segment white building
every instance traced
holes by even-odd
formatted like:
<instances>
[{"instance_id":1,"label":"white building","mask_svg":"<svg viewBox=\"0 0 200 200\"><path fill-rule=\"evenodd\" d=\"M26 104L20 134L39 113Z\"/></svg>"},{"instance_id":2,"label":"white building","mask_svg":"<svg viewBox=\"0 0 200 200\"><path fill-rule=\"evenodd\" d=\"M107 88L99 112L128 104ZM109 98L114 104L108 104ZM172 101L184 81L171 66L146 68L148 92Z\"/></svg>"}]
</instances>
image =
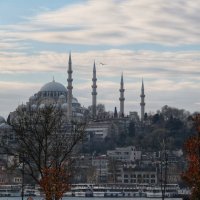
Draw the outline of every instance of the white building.
<instances>
[{"instance_id":1,"label":"white building","mask_svg":"<svg viewBox=\"0 0 200 200\"><path fill-rule=\"evenodd\" d=\"M157 172L155 168L149 167L144 168L142 167L136 167L124 166L121 172L121 177L118 177L118 181L122 183L126 183L141 184L157 184L158 180L157 179Z\"/></svg>"},{"instance_id":2,"label":"white building","mask_svg":"<svg viewBox=\"0 0 200 200\"><path fill-rule=\"evenodd\" d=\"M91 140L93 136L93 140L98 141L102 140L107 136L108 136L111 125L112 124L108 121L100 122L93 122L93 121L89 123L86 129L86 132L89 140Z\"/></svg>"},{"instance_id":3,"label":"white building","mask_svg":"<svg viewBox=\"0 0 200 200\"><path fill-rule=\"evenodd\" d=\"M141 151L137 151L135 147L133 146L128 146L130 147L116 148L115 150L111 150L107 151L108 158L109 157L110 157L116 160L118 160L124 162L133 162L137 160L140 160L141 158Z\"/></svg>"}]
</instances>

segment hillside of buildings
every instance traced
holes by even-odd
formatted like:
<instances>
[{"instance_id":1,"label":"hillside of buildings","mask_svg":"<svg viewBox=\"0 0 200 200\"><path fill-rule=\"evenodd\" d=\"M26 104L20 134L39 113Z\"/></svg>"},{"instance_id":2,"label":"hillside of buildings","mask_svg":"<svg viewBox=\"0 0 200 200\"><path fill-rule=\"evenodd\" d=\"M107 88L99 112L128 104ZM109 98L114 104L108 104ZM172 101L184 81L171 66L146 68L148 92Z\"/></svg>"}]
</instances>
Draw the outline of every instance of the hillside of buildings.
<instances>
[{"instance_id":1,"label":"hillside of buildings","mask_svg":"<svg viewBox=\"0 0 200 200\"><path fill-rule=\"evenodd\" d=\"M97 105L97 117L94 119L91 114L91 108L87 109L84 114L86 121L85 137L79 146L79 153L74 157L75 163L74 170L75 174L71 183L82 183L86 182L91 183L146 183L157 184L162 180L161 169L163 167L162 163L167 159L168 183L183 183L181 179L181 174L184 170L186 166L185 157L183 151L183 147L185 140L195 132L191 118L192 114L182 109L173 108L168 106L164 106L155 113L149 113L144 115L144 120L141 120L136 112L130 112L128 116L119 117L118 112L106 112L104 105ZM21 183L22 180L20 167L10 171L8 171L5 166L9 165L8 160L13 160L1 155L2 176L1 183ZM1 126L2 139L6 138L10 140L15 137L4 137L3 135L8 133L13 134L12 130L7 126L4 120ZM25 183L31 183L32 179L27 175ZM167 152L167 157L162 157ZM163 149L163 143L165 143L165 149ZM11 120L9 116L8 121Z\"/></svg>"},{"instance_id":2,"label":"hillside of buildings","mask_svg":"<svg viewBox=\"0 0 200 200\"><path fill-rule=\"evenodd\" d=\"M107 113L101 104L101 110L97 112L100 114L95 120L89 122L86 130L87 136L80 149L80 156L76 160L77 170L74 182L85 182L114 183L133 184L131 183L159 184L163 179L162 171L167 169L166 179L168 183L178 183L182 186L186 185L182 180L181 175L187 166L184 153L184 144L187 138L196 133L193 124L192 117L195 113L190 113L182 109L173 108L168 106L164 106L155 113L151 113L145 114L145 118L142 122L136 112L129 113L129 116L121 118L115 113Z\"/></svg>"},{"instance_id":3,"label":"hillside of buildings","mask_svg":"<svg viewBox=\"0 0 200 200\"><path fill-rule=\"evenodd\" d=\"M151 113L145 114L144 121L141 122L137 113L136 112L130 113L129 117L119 118L113 115L111 118L105 117L107 118L100 117L92 122L90 122L87 131L89 135L88 141L82 148L83 152L92 154L93 152L100 153L106 153L107 150L115 149L117 147L124 147L132 145L143 151L159 151L162 147L162 143L164 139L168 149L173 150L182 149L184 144L185 140L189 137L195 132L193 127L191 118L192 114L182 109L174 108L170 107L166 105L159 110L155 113ZM100 116L106 115L105 110L102 110L99 112Z\"/></svg>"}]
</instances>

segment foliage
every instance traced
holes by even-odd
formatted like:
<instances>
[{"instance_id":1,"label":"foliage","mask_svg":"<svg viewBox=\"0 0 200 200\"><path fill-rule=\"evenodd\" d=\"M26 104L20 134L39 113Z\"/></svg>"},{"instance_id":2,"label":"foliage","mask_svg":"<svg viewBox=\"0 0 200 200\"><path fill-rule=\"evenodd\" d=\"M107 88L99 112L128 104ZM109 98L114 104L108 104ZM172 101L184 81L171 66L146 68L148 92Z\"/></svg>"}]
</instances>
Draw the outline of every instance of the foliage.
<instances>
[{"instance_id":1,"label":"foliage","mask_svg":"<svg viewBox=\"0 0 200 200\"><path fill-rule=\"evenodd\" d=\"M128 129L128 133L130 137L134 137L135 135L135 130L136 132L135 128L135 124L134 121L130 121Z\"/></svg>"},{"instance_id":2,"label":"foliage","mask_svg":"<svg viewBox=\"0 0 200 200\"><path fill-rule=\"evenodd\" d=\"M186 141L185 145L185 149L187 157L188 167L186 171L184 172L182 176L185 181L191 186L192 190L192 199L200 199L200 115L198 114L193 118L194 120L195 126L197 131L197 135L193 136Z\"/></svg>"},{"instance_id":3,"label":"foliage","mask_svg":"<svg viewBox=\"0 0 200 200\"><path fill-rule=\"evenodd\" d=\"M182 148L183 145L185 141L188 137L192 135L192 128L188 119L190 115L190 113L182 109L173 108L168 106L164 106L155 114L148 114L148 116L142 128L136 130L136 133L134 138L133 138L135 142L135 145L140 144L141 144L143 149L145 150L156 151L160 149L161 147L160 145L164 138L167 138L168 144L168 148L172 150Z\"/></svg>"},{"instance_id":4,"label":"foliage","mask_svg":"<svg viewBox=\"0 0 200 200\"><path fill-rule=\"evenodd\" d=\"M65 167L58 168L52 167L48 168L46 168L42 170L43 172L43 177L40 179L39 184L43 190L45 194L46 198L46 200L51 200L53 196L54 199L61 199L64 193L68 190L69 190L69 181L71 174L67 171L66 171Z\"/></svg>"},{"instance_id":5,"label":"foliage","mask_svg":"<svg viewBox=\"0 0 200 200\"><path fill-rule=\"evenodd\" d=\"M169 150L174 150L181 149L185 141L188 137L192 135L193 130L189 119L190 113L182 109L170 107L166 105L159 110L155 113L147 113L143 124L138 120L134 118L126 118L122 119L114 118L109 118L109 120L102 118L102 120L107 120L107 122L111 124L107 135L104 140L95 140L95 135L90 135L90 141L84 145L83 150L86 153L93 153L94 151L98 153L106 153L106 151L118 147L128 146L133 145L140 149L142 149L145 151L159 151L161 148L161 143L166 137ZM99 107L103 107L101 104Z\"/></svg>"}]
</instances>

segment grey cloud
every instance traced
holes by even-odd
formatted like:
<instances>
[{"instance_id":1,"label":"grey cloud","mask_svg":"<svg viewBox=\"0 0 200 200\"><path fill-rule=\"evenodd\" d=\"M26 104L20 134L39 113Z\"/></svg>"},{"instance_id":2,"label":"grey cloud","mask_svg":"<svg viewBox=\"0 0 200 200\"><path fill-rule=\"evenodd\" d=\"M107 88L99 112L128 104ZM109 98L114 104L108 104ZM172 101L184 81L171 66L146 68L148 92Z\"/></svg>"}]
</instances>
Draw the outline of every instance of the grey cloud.
<instances>
[{"instance_id":1,"label":"grey cloud","mask_svg":"<svg viewBox=\"0 0 200 200\"><path fill-rule=\"evenodd\" d=\"M168 45L193 44L200 44L199 35L200 31L199 18L200 7L198 1L185 1L187 0L165 2L161 0L140 0L139 2L133 1L121 1L117 4L111 0L104 0L100 1L88 1L85 3L79 3L72 5L67 5L60 9L53 11L46 11L34 17L27 19L27 22L23 22L17 25L9 26L1 26L0 29L4 30L7 38L14 38L52 43L96 44L117 45L135 43L145 43L143 42Z\"/></svg>"}]
</instances>

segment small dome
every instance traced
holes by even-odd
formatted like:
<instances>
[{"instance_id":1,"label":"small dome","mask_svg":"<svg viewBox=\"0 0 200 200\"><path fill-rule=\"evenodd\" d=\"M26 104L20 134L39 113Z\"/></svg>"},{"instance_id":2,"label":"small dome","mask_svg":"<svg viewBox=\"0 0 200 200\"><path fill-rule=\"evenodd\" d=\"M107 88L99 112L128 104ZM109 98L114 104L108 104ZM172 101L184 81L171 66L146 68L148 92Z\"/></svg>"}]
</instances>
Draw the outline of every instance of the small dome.
<instances>
[{"instance_id":1,"label":"small dome","mask_svg":"<svg viewBox=\"0 0 200 200\"><path fill-rule=\"evenodd\" d=\"M1 116L0 117L0 124L5 123L6 122L4 118Z\"/></svg>"},{"instance_id":2,"label":"small dome","mask_svg":"<svg viewBox=\"0 0 200 200\"><path fill-rule=\"evenodd\" d=\"M60 83L56 82L53 80L54 81L45 84L40 90L42 92L50 92L48 91L57 92L65 92L66 94L67 90L64 85L63 85Z\"/></svg>"},{"instance_id":3,"label":"small dome","mask_svg":"<svg viewBox=\"0 0 200 200\"><path fill-rule=\"evenodd\" d=\"M76 113L76 116L79 117L83 117L83 114L81 113Z\"/></svg>"},{"instance_id":4,"label":"small dome","mask_svg":"<svg viewBox=\"0 0 200 200\"><path fill-rule=\"evenodd\" d=\"M58 100L59 104L61 104L66 103L66 99L65 95L60 95Z\"/></svg>"},{"instance_id":5,"label":"small dome","mask_svg":"<svg viewBox=\"0 0 200 200\"><path fill-rule=\"evenodd\" d=\"M65 103L61 105L62 110L65 111L67 110L68 105L69 104Z\"/></svg>"},{"instance_id":6,"label":"small dome","mask_svg":"<svg viewBox=\"0 0 200 200\"><path fill-rule=\"evenodd\" d=\"M38 109L37 108L37 105L33 104L32 106L31 104L31 109L34 110Z\"/></svg>"},{"instance_id":7,"label":"small dome","mask_svg":"<svg viewBox=\"0 0 200 200\"><path fill-rule=\"evenodd\" d=\"M45 108L45 104L40 104L39 108L42 109L44 109Z\"/></svg>"},{"instance_id":8,"label":"small dome","mask_svg":"<svg viewBox=\"0 0 200 200\"><path fill-rule=\"evenodd\" d=\"M60 95L59 98L60 99L65 99L65 96L64 95Z\"/></svg>"},{"instance_id":9,"label":"small dome","mask_svg":"<svg viewBox=\"0 0 200 200\"><path fill-rule=\"evenodd\" d=\"M13 128L9 125L5 123L1 123L3 124L0 124L0 129L10 129Z\"/></svg>"}]
</instances>

